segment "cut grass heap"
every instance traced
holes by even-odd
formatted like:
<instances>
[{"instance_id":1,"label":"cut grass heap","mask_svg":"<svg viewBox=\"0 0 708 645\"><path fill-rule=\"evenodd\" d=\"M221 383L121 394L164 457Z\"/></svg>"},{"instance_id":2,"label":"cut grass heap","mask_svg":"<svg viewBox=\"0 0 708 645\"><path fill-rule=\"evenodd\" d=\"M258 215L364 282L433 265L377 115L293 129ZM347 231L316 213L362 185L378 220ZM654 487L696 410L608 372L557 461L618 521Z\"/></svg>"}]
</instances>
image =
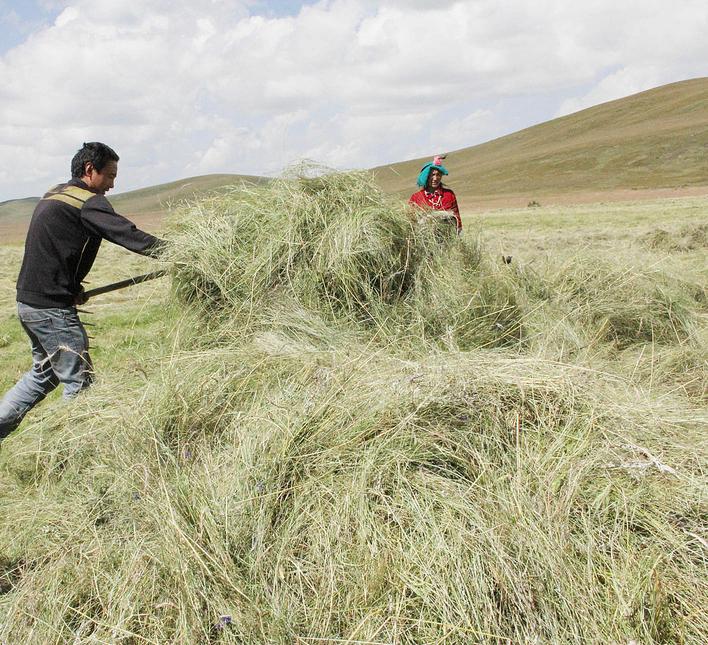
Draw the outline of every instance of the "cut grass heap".
<instances>
[{"instance_id":1,"label":"cut grass heap","mask_svg":"<svg viewBox=\"0 0 708 645\"><path fill-rule=\"evenodd\" d=\"M548 359L540 322L545 314L549 330L565 325L567 342L592 343L614 353L647 340L638 323L680 330L685 348L698 324L698 306L678 283L666 282L667 306L638 272L627 282L625 268L574 266L572 279L505 266L487 257L480 243L456 238L444 222L423 221L373 190L366 176L355 174L276 182L196 205L175 225L173 292L179 300L173 352L141 391L100 382L76 406L56 408L24 436L42 445L24 448L15 437L3 447L0 544L0 637L10 642L242 643L628 643L701 643L706 638L706 545L700 416L687 398L654 395L618 375ZM629 307L628 322L603 335L609 314L593 315L609 296ZM667 331L660 338L667 347L678 337Z\"/></svg>"},{"instance_id":2,"label":"cut grass heap","mask_svg":"<svg viewBox=\"0 0 708 645\"><path fill-rule=\"evenodd\" d=\"M176 293L186 305L196 305L210 320L228 318L240 331L277 326L284 311L302 307L328 323L348 324L351 329L368 332L381 341L407 339L417 344L447 340L460 347L508 344L518 338L520 319L507 278L482 255L479 244L457 239L450 223L409 213L404 206L384 196L364 174L346 174L276 183L265 189L240 190L229 199L219 199L187 212L174 253Z\"/></svg>"}]
</instances>

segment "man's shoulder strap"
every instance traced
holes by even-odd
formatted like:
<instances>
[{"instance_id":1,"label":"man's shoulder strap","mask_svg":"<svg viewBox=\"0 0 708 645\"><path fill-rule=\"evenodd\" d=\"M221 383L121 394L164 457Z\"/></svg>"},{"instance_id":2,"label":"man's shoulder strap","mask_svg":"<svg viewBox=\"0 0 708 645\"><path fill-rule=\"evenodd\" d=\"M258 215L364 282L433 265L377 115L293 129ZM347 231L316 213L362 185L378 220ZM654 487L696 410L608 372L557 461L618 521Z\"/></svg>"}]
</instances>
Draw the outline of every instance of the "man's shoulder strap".
<instances>
[{"instance_id":1,"label":"man's shoulder strap","mask_svg":"<svg viewBox=\"0 0 708 645\"><path fill-rule=\"evenodd\" d=\"M50 189L44 196L42 200L48 200L59 201L75 207L81 209L86 201L97 194L96 193L80 187L69 184L60 184Z\"/></svg>"}]
</instances>

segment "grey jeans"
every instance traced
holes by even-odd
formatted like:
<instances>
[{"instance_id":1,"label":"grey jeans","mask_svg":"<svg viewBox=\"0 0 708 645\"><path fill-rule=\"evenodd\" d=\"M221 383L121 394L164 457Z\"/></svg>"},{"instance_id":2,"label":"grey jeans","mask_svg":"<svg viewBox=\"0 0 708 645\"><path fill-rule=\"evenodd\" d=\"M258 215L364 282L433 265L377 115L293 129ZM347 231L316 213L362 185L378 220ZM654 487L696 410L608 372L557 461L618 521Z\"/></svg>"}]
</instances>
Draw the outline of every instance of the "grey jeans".
<instances>
[{"instance_id":1,"label":"grey jeans","mask_svg":"<svg viewBox=\"0 0 708 645\"><path fill-rule=\"evenodd\" d=\"M33 363L32 369L25 373L13 388L7 392L0 403L0 441L17 427L28 411L61 383L64 384L63 398L74 397L91 383L93 371L88 351L88 338L75 307L63 308L36 308L18 302L18 315L23 328L30 339Z\"/></svg>"}]
</instances>

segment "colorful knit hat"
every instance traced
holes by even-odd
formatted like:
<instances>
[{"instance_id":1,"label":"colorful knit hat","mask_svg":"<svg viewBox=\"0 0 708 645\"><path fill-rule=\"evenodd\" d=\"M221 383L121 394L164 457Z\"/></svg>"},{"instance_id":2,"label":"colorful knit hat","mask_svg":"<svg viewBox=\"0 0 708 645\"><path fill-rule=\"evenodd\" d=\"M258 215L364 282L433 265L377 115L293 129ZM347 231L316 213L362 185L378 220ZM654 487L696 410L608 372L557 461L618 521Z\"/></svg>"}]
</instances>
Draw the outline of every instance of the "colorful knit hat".
<instances>
[{"instance_id":1,"label":"colorful knit hat","mask_svg":"<svg viewBox=\"0 0 708 645\"><path fill-rule=\"evenodd\" d=\"M417 185L422 188L427 185L429 173L433 169L437 169L444 175L448 175L449 173L447 169L442 165L442 161L445 157L445 155L436 155L433 160L434 161L428 163L423 166L417 180Z\"/></svg>"}]
</instances>

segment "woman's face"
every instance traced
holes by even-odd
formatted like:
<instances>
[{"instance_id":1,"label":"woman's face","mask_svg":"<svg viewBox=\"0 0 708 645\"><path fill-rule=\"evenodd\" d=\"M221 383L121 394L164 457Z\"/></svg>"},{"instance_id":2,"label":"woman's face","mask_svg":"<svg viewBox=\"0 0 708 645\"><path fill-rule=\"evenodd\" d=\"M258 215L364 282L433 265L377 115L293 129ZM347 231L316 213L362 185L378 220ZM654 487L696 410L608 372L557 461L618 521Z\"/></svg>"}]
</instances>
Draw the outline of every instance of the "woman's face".
<instances>
[{"instance_id":1,"label":"woman's face","mask_svg":"<svg viewBox=\"0 0 708 645\"><path fill-rule=\"evenodd\" d=\"M440 170L434 168L430 170L428 180L428 184L431 190L435 190L439 187L442 182L442 174Z\"/></svg>"}]
</instances>

